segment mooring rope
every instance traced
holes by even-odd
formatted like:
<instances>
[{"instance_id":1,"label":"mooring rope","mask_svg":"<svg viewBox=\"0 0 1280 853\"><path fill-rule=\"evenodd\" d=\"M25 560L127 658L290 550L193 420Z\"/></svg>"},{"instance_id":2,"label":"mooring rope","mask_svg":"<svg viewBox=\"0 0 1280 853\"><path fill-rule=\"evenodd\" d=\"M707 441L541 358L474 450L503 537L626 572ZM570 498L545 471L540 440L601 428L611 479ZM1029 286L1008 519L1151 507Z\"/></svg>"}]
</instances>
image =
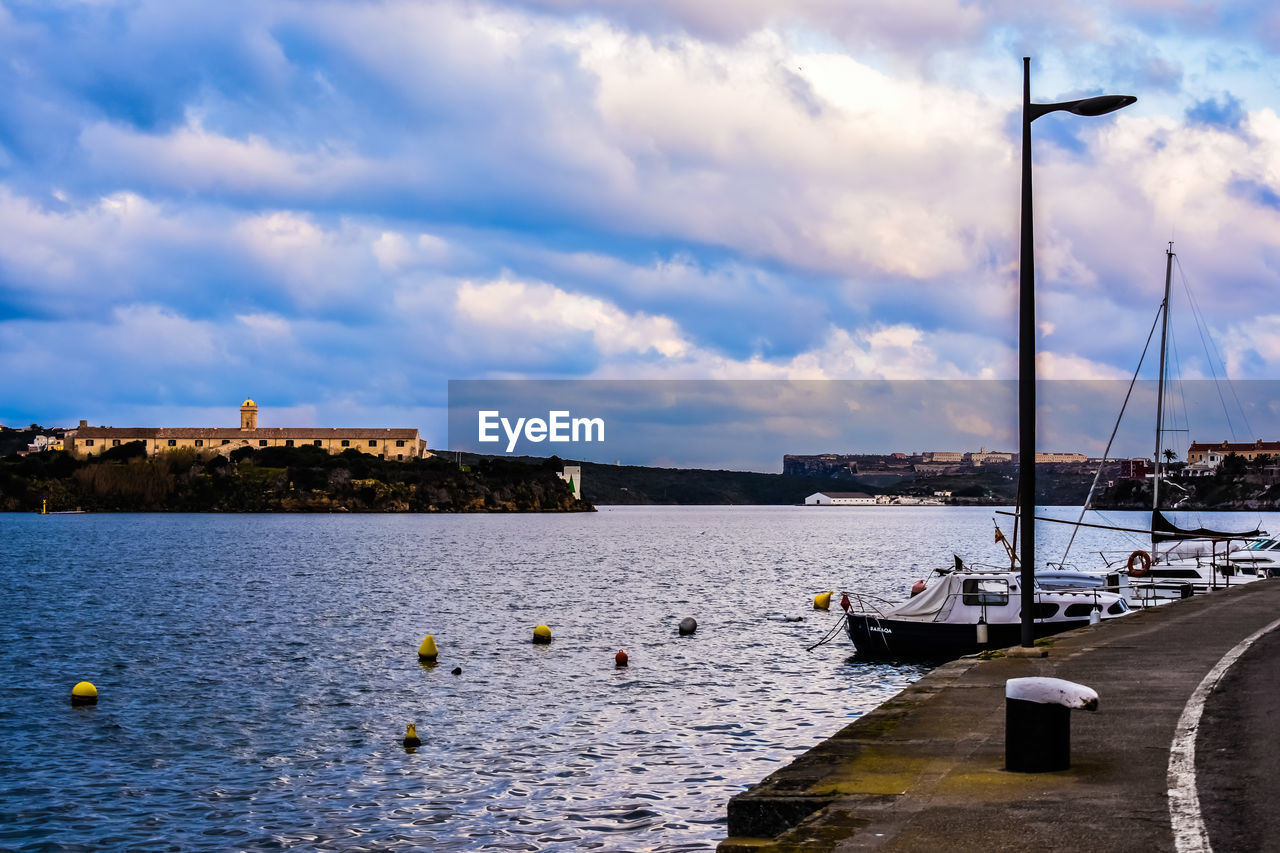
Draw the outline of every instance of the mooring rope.
<instances>
[{"instance_id":1,"label":"mooring rope","mask_svg":"<svg viewBox=\"0 0 1280 853\"><path fill-rule=\"evenodd\" d=\"M837 621L827 633L816 643L806 649L807 652L811 652L816 648L831 641L848 619L848 614L844 613Z\"/></svg>"}]
</instances>

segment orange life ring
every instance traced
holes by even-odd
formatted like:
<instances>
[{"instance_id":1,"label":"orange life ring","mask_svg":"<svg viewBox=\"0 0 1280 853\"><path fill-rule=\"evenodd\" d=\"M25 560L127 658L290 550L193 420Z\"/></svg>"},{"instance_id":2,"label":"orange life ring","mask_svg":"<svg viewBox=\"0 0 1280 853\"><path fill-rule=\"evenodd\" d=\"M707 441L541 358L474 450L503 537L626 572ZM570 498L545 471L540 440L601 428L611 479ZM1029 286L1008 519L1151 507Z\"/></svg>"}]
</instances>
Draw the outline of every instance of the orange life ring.
<instances>
[{"instance_id":1,"label":"orange life ring","mask_svg":"<svg viewBox=\"0 0 1280 853\"><path fill-rule=\"evenodd\" d=\"M1129 574L1133 577L1144 577L1149 574L1152 561L1150 554L1143 550L1135 550L1130 555L1128 559L1127 567ZM1135 563L1140 564L1140 568L1135 567Z\"/></svg>"}]
</instances>

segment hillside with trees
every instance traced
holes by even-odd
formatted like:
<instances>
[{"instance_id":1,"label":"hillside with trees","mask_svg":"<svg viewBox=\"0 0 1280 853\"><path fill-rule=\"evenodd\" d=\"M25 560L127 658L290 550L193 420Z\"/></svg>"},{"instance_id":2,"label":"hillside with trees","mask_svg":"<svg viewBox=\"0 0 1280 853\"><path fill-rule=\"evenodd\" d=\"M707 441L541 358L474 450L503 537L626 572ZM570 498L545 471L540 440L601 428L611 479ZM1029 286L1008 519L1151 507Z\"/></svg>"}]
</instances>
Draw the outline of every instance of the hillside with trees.
<instances>
[{"instance_id":1,"label":"hillside with trees","mask_svg":"<svg viewBox=\"0 0 1280 853\"><path fill-rule=\"evenodd\" d=\"M1211 476L1180 477L1185 465L1181 463L1171 465L1170 478L1161 482L1161 506L1189 510L1267 510L1280 508L1280 472L1277 465L1280 461L1268 454L1262 454L1251 461L1233 453L1226 456ZM1152 486L1150 480L1122 480L1110 485L1094 503L1100 508L1117 509L1149 509L1152 505Z\"/></svg>"},{"instance_id":2,"label":"hillside with trees","mask_svg":"<svg viewBox=\"0 0 1280 853\"><path fill-rule=\"evenodd\" d=\"M387 461L351 449L335 456L313 446L239 449L224 457L183 449L148 457L141 442L131 442L84 461L63 452L45 452L22 456L13 455L0 460L0 511L40 511L46 500L49 511L304 512L505 512L592 511L592 506L575 498L551 461L534 466L502 459L479 459L466 466L438 457L406 462Z\"/></svg>"}]
</instances>

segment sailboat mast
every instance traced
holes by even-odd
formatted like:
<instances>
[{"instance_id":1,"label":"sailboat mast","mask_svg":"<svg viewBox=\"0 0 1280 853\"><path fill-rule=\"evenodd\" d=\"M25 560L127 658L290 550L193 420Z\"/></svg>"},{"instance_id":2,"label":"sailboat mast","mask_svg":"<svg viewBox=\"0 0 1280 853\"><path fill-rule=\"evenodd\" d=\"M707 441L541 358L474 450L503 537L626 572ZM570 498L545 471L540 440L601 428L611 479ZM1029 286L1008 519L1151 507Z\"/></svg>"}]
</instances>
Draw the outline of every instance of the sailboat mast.
<instances>
[{"instance_id":1,"label":"sailboat mast","mask_svg":"<svg viewBox=\"0 0 1280 853\"><path fill-rule=\"evenodd\" d=\"M1171 241L1167 250L1166 276L1163 302L1161 308L1162 313L1157 400L1157 411L1155 437L1155 458L1153 477L1153 511L1159 511L1159 495L1162 451L1163 409L1165 393L1167 334L1170 300L1172 262L1174 255Z\"/></svg>"}]
</instances>

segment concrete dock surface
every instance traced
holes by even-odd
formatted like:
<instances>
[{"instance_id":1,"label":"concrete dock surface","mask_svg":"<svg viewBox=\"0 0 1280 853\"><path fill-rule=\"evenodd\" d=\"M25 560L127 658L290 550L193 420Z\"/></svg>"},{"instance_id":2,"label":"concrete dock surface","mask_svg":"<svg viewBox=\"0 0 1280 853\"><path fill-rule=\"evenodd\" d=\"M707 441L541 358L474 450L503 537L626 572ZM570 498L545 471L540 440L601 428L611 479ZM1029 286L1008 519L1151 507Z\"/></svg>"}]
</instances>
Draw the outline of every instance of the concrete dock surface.
<instances>
[{"instance_id":1,"label":"concrete dock surface","mask_svg":"<svg viewBox=\"0 0 1280 853\"><path fill-rule=\"evenodd\" d=\"M1047 639L1044 657L993 651L944 665L729 802L729 837L719 845L720 853L775 851L1099 850L1103 851L1280 850L1280 629L1280 580L1261 580L1151 609ZM1071 712L1071 768L1046 774L1005 771L1005 685L1008 678L1055 676L1091 687L1100 694L1097 712Z\"/></svg>"}]
</instances>

